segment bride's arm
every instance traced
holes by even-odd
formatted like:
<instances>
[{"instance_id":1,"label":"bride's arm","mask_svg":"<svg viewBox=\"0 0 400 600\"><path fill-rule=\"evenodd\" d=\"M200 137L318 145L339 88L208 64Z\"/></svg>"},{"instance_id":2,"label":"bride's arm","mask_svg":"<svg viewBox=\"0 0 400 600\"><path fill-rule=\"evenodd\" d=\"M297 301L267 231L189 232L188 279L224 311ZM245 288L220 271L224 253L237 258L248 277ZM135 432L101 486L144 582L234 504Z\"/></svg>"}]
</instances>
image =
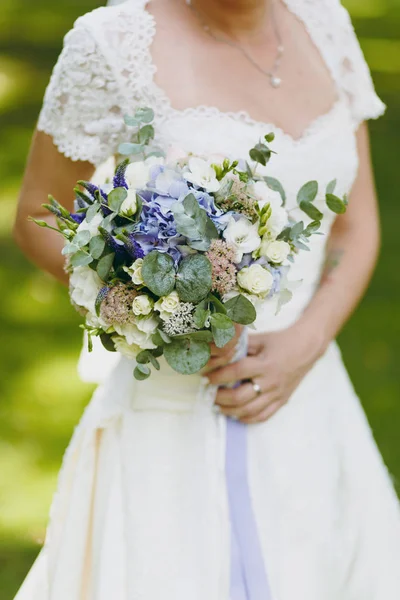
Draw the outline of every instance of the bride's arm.
<instances>
[{"instance_id":1,"label":"bride's arm","mask_svg":"<svg viewBox=\"0 0 400 600\"><path fill-rule=\"evenodd\" d=\"M41 228L29 220L29 217L47 221L50 225L55 226L55 218L45 209L41 205L47 201L47 197L50 192L68 210L73 211L74 188L77 181L90 179L94 171L93 165L88 162L75 162L63 156L57 149L51 137L42 132L37 131L34 136L20 195L14 229L14 238L22 250L36 265L52 274L63 283L67 283L68 279L67 275L64 271L65 260L61 253L64 241L61 235L48 229Z\"/></svg>"},{"instance_id":2,"label":"bride's arm","mask_svg":"<svg viewBox=\"0 0 400 600\"><path fill-rule=\"evenodd\" d=\"M327 268L321 280L320 286L301 318L291 327L283 331L251 336L249 356L240 362L214 371L209 377L211 382L218 385L230 383L240 380L253 379L261 388L262 394L255 398L254 387L248 382L234 390L219 389L217 402L225 414L235 416L248 423L266 420L285 404L304 376L336 336L355 308L369 283L379 250L379 218L370 157L367 125L362 124L357 135L360 166L357 178L353 188L347 213L337 218L329 238Z\"/></svg>"}]
</instances>

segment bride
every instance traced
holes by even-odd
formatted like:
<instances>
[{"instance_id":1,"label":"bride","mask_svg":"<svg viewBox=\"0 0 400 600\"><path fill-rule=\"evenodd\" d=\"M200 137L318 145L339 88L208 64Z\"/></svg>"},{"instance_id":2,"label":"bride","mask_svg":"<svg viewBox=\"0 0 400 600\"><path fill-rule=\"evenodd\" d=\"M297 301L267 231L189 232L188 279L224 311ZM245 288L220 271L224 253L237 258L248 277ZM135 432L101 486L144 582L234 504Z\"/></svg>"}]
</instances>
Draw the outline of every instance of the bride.
<instances>
[{"instance_id":1,"label":"bride","mask_svg":"<svg viewBox=\"0 0 400 600\"><path fill-rule=\"evenodd\" d=\"M346 10L335 0L155 0L131 0L115 6L98 9L79 19L67 37L46 93L23 184L15 229L17 242L34 262L65 282L60 238L27 222L28 215L44 218L41 205L49 191L72 209L71 189L78 179L91 179L95 168L115 153L120 142L129 139L121 117L144 105L155 109L159 145L174 145L199 154L220 153L244 157L257 138L273 130L275 155L267 172L284 183L288 206L296 216L296 190L309 178L326 184L336 177L338 193L351 192L348 212L336 219L326 214L324 236L316 236L309 253L304 252L293 269L293 279L303 280L293 299L276 317L267 307L250 338L249 356L233 365L227 352L212 357L207 377L180 377L164 365L159 373L143 383L133 380L131 361L121 358L96 392L77 429L65 458L53 507L45 546L18 595L18 600L396 600L400 597L400 508L395 493L333 339L354 310L368 283L379 246L378 216L365 121L383 113ZM247 426L247 455L225 446L228 419ZM241 381L235 389L223 386ZM233 467L234 481L226 479Z\"/></svg>"}]
</instances>

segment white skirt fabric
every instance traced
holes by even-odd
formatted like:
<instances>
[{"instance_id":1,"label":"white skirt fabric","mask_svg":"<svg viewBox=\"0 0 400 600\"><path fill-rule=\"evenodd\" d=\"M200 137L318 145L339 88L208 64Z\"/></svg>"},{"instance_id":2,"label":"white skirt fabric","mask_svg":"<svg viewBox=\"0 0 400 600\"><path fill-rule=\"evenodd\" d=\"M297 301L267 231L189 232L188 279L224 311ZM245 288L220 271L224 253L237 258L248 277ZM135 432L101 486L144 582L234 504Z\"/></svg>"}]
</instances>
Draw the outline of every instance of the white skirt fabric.
<instances>
[{"instance_id":1,"label":"white skirt fabric","mask_svg":"<svg viewBox=\"0 0 400 600\"><path fill-rule=\"evenodd\" d=\"M224 467L226 420L213 409L215 389L208 387L200 377L180 377L166 366L144 383L132 378L133 363L121 358L106 382L98 388L74 436L65 458L54 503L45 547L15 600L225 600L229 600L230 527ZM252 503L274 600L398 600L400 596L400 513L398 501L364 415L350 383L336 345L332 344L284 407L270 421L248 428L248 465Z\"/></svg>"}]
</instances>

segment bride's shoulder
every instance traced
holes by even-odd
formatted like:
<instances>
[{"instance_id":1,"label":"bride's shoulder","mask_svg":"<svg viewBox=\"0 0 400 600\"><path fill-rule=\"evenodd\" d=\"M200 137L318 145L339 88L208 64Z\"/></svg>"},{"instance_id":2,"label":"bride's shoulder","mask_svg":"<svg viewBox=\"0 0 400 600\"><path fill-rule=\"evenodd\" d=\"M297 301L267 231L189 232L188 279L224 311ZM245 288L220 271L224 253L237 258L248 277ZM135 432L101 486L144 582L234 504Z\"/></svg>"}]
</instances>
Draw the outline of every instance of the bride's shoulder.
<instances>
[{"instance_id":1,"label":"bride's shoulder","mask_svg":"<svg viewBox=\"0 0 400 600\"><path fill-rule=\"evenodd\" d=\"M99 7L85 14L77 19L72 30L66 35L72 35L75 30L85 30L90 32L92 36L96 37L101 36L103 40L105 39L110 41L116 32L122 33L126 32L133 33L144 27L152 26L150 14L146 11L147 0L127 0L127 1L117 5Z\"/></svg>"}]
</instances>

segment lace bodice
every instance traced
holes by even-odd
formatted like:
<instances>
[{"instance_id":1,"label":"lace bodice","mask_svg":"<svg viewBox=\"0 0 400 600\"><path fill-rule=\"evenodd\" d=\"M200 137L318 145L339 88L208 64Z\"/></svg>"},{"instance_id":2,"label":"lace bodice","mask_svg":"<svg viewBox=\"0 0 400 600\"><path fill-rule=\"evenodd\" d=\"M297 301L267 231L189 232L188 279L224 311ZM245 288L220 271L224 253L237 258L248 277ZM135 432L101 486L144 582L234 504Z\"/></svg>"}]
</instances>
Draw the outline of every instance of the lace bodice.
<instances>
[{"instance_id":1,"label":"lace bodice","mask_svg":"<svg viewBox=\"0 0 400 600\"><path fill-rule=\"evenodd\" d=\"M222 113L215 107L200 106L182 111L173 109L167 95L154 81L156 67L153 63L150 49L155 31L154 17L146 10L147 0L129 0L121 5L98 9L78 19L74 27L66 36L63 50L53 73L46 95L38 127L52 136L60 151L74 160L86 160L98 165L115 152L121 139L125 141L129 133L123 129L122 114L133 112L135 106L145 104L154 107L158 123L177 117L198 115L216 122L222 120L239 121L253 127L262 126L273 129L273 125L256 123L245 111L234 113ZM383 106L374 91L369 71L362 54L347 12L337 0L285 0L289 9L301 19L325 61L338 88L345 98L350 112L354 129L364 119L376 117L382 113ZM320 125L319 119L310 129Z\"/></svg>"}]
</instances>

